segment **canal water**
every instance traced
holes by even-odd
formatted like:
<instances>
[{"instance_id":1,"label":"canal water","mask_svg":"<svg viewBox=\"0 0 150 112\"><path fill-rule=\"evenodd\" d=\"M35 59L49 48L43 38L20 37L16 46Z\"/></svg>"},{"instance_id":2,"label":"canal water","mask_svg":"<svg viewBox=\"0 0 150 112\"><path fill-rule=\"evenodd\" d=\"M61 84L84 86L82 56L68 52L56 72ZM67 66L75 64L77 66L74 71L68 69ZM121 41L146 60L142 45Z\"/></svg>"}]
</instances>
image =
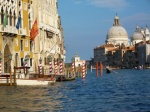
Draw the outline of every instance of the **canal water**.
<instances>
[{"instance_id":1,"label":"canal water","mask_svg":"<svg viewBox=\"0 0 150 112\"><path fill-rule=\"evenodd\" d=\"M9 87L0 87L0 112L122 112L141 112L150 111L150 70L132 70L124 69L122 70L116 70L109 74L107 74L103 70L103 76L96 77L95 70L89 71L85 79L77 78L76 80L67 82L57 82L53 85L41 87L36 86L32 87L25 86Z\"/></svg>"}]
</instances>

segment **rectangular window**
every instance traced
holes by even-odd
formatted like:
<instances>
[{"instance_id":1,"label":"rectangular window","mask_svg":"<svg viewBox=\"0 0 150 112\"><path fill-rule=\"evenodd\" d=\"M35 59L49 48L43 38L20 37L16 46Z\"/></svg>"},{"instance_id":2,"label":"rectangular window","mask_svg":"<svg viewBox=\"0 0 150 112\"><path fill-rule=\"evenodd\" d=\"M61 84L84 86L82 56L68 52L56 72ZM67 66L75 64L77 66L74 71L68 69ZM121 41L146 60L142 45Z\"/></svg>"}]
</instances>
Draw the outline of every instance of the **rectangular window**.
<instances>
[{"instance_id":1,"label":"rectangular window","mask_svg":"<svg viewBox=\"0 0 150 112\"><path fill-rule=\"evenodd\" d=\"M20 48L22 52L23 50L23 40L21 40L20 43Z\"/></svg>"},{"instance_id":2,"label":"rectangular window","mask_svg":"<svg viewBox=\"0 0 150 112\"><path fill-rule=\"evenodd\" d=\"M30 58L30 66L32 66L32 58Z\"/></svg>"},{"instance_id":3,"label":"rectangular window","mask_svg":"<svg viewBox=\"0 0 150 112\"><path fill-rule=\"evenodd\" d=\"M21 60L21 66L24 66L24 62L22 57Z\"/></svg>"},{"instance_id":4,"label":"rectangular window","mask_svg":"<svg viewBox=\"0 0 150 112\"><path fill-rule=\"evenodd\" d=\"M32 45L33 47L32 41L30 41L30 51L32 51Z\"/></svg>"},{"instance_id":5,"label":"rectangular window","mask_svg":"<svg viewBox=\"0 0 150 112\"><path fill-rule=\"evenodd\" d=\"M25 40L25 47L28 47L28 40Z\"/></svg>"},{"instance_id":6,"label":"rectangular window","mask_svg":"<svg viewBox=\"0 0 150 112\"><path fill-rule=\"evenodd\" d=\"M49 65L49 59L48 58L44 58L45 65Z\"/></svg>"},{"instance_id":7,"label":"rectangular window","mask_svg":"<svg viewBox=\"0 0 150 112\"><path fill-rule=\"evenodd\" d=\"M27 3L24 2L24 10L27 10Z\"/></svg>"}]
</instances>

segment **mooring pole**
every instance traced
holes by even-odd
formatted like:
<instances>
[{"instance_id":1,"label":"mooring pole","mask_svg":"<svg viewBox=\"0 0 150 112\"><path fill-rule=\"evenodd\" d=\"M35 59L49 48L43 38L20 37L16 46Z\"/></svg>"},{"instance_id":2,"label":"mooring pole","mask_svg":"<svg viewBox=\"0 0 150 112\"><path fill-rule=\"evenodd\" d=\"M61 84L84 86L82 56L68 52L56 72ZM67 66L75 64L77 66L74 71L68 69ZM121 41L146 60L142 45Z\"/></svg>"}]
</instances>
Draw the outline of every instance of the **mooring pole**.
<instances>
[{"instance_id":1,"label":"mooring pole","mask_svg":"<svg viewBox=\"0 0 150 112\"><path fill-rule=\"evenodd\" d=\"M10 86L12 86L12 77L11 66L10 67Z\"/></svg>"}]
</instances>

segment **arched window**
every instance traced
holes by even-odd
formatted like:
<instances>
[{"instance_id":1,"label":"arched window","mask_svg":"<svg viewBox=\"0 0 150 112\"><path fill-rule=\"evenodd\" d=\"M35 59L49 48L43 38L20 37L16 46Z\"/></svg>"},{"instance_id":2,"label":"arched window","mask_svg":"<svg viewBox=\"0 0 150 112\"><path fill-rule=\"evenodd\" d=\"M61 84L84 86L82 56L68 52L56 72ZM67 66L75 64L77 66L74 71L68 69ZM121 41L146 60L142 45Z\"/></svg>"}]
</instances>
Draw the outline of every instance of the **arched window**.
<instances>
[{"instance_id":1,"label":"arched window","mask_svg":"<svg viewBox=\"0 0 150 112\"><path fill-rule=\"evenodd\" d=\"M9 21L9 25L12 26L12 13L10 9L10 11Z\"/></svg>"},{"instance_id":2,"label":"arched window","mask_svg":"<svg viewBox=\"0 0 150 112\"><path fill-rule=\"evenodd\" d=\"M29 31L31 28L31 22L30 17L31 19L30 14L30 12L28 16L29 16Z\"/></svg>"},{"instance_id":3,"label":"arched window","mask_svg":"<svg viewBox=\"0 0 150 112\"><path fill-rule=\"evenodd\" d=\"M8 25L8 11L6 7L6 13L5 11L6 15L5 18L4 18L6 22L6 25Z\"/></svg>"},{"instance_id":4,"label":"arched window","mask_svg":"<svg viewBox=\"0 0 150 112\"><path fill-rule=\"evenodd\" d=\"M21 5L21 1L19 1L19 8Z\"/></svg>"},{"instance_id":5,"label":"arched window","mask_svg":"<svg viewBox=\"0 0 150 112\"><path fill-rule=\"evenodd\" d=\"M2 6L1 13L1 24L3 24L4 20L4 11Z\"/></svg>"},{"instance_id":6,"label":"arched window","mask_svg":"<svg viewBox=\"0 0 150 112\"><path fill-rule=\"evenodd\" d=\"M15 27L16 23L16 17L15 10L13 14L14 20L13 18L14 21L13 22Z\"/></svg>"}]
</instances>

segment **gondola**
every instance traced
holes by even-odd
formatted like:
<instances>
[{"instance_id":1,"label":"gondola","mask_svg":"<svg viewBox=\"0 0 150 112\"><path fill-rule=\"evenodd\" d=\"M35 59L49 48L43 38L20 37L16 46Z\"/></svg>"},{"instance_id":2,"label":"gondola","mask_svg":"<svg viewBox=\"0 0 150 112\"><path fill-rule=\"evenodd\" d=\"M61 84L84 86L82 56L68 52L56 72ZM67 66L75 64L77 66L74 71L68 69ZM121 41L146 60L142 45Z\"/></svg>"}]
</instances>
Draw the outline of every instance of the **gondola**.
<instances>
[{"instance_id":1,"label":"gondola","mask_svg":"<svg viewBox=\"0 0 150 112\"><path fill-rule=\"evenodd\" d=\"M106 67L106 73L111 73L111 69L108 67Z\"/></svg>"}]
</instances>

